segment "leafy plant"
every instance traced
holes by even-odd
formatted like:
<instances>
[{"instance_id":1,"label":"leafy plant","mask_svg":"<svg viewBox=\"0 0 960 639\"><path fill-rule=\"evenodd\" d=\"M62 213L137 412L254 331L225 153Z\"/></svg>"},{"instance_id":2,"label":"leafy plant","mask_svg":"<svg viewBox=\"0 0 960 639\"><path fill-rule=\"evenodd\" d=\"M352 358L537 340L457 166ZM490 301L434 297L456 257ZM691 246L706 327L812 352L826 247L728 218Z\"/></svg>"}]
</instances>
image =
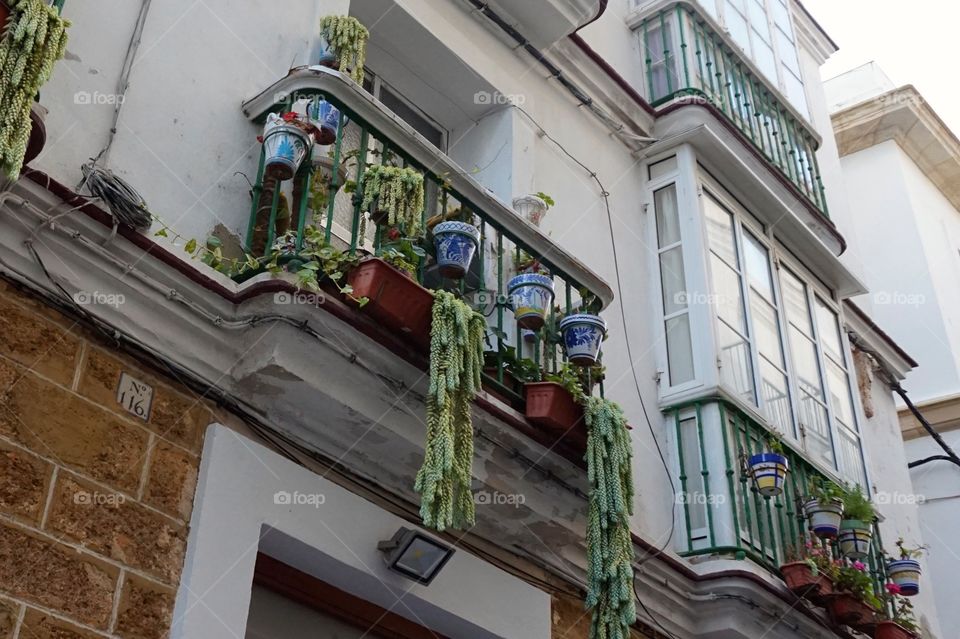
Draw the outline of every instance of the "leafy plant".
<instances>
[{"instance_id":1,"label":"leafy plant","mask_svg":"<svg viewBox=\"0 0 960 639\"><path fill-rule=\"evenodd\" d=\"M267 270L275 274L284 272L285 268L279 264L280 258L294 256L299 259L291 260L289 269L296 274L298 288L316 292L320 291L320 282L326 279L335 285L341 293L349 297L361 307L369 302L367 297L354 298L352 285L342 283L347 273L359 264L359 257L340 250L326 242L324 232L311 225L305 226L302 249L295 253L296 241L296 231L289 231L278 239L274 246L274 251L266 265Z\"/></svg>"},{"instance_id":2,"label":"leafy plant","mask_svg":"<svg viewBox=\"0 0 960 639\"><path fill-rule=\"evenodd\" d=\"M363 194L362 207L367 208L376 199L378 211L386 212L388 226L399 227L410 237L420 237L422 230L421 219L424 203L423 175L411 168L390 166L382 164L369 166L363 175Z\"/></svg>"},{"instance_id":3,"label":"leafy plant","mask_svg":"<svg viewBox=\"0 0 960 639\"><path fill-rule=\"evenodd\" d=\"M894 583L887 583L885 587L887 591L885 598L890 605L890 609L892 612L891 620L920 638L921 634L920 625L915 616L913 604L908 598L900 596L900 587Z\"/></svg>"},{"instance_id":4,"label":"leafy plant","mask_svg":"<svg viewBox=\"0 0 960 639\"><path fill-rule=\"evenodd\" d=\"M769 451L776 454L783 455L784 453L784 447L781 436L779 433L772 431L768 431L766 438L766 444Z\"/></svg>"},{"instance_id":5,"label":"leafy plant","mask_svg":"<svg viewBox=\"0 0 960 639\"><path fill-rule=\"evenodd\" d=\"M364 73L364 66L369 30L353 16L329 15L322 18L320 24L320 30L321 34L335 51L338 58L338 66L341 71L349 70L352 78L357 84L362 84Z\"/></svg>"},{"instance_id":6,"label":"leafy plant","mask_svg":"<svg viewBox=\"0 0 960 639\"><path fill-rule=\"evenodd\" d=\"M899 552L899 557L901 560L914 559L918 559L922 557L927 549L926 545L915 546L911 547L907 546L905 540L901 537L895 542Z\"/></svg>"},{"instance_id":7,"label":"leafy plant","mask_svg":"<svg viewBox=\"0 0 960 639\"><path fill-rule=\"evenodd\" d=\"M804 544L796 547L788 546L786 550L786 562L803 562L809 566L814 576L822 574L832 579L836 577L837 567L828 548L820 543L807 540Z\"/></svg>"},{"instance_id":8,"label":"leafy plant","mask_svg":"<svg viewBox=\"0 0 960 639\"><path fill-rule=\"evenodd\" d=\"M876 517L876 512L874 506L867 498L860 487L856 485L852 485L844 488L842 498L844 505L844 519L851 520L858 520L866 522L873 522Z\"/></svg>"},{"instance_id":9,"label":"leafy plant","mask_svg":"<svg viewBox=\"0 0 960 639\"><path fill-rule=\"evenodd\" d=\"M535 195L545 202L547 209L552 208L555 204L555 202L550 195L542 192L537 192Z\"/></svg>"},{"instance_id":10,"label":"leafy plant","mask_svg":"<svg viewBox=\"0 0 960 639\"><path fill-rule=\"evenodd\" d=\"M504 346L502 354L498 355L497 351L484 351L484 366L496 368L501 361L503 369L511 375L520 383L538 382L541 378L542 372L539 366L531 358L518 358L514 346Z\"/></svg>"},{"instance_id":11,"label":"leafy plant","mask_svg":"<svg viewBox=\"0 0 960 639\"><path fill-rule=\"evenodd\" d=\"M884 604L874 591L873 579L864 563L857 561L850 563L838 562L834 583L836 590L849 592L870 606L879 610Z\"/></svg>"},{"instance_id":12,"label":"leafy plant","mask_svg":"<svg viewBox=\"0 0 960 639\"><path fill-rule=\"evenodd\" d=\"M631 465L632 449L625 414L615 402L600 398L588 398L585 404L585 416L588 429L587 460L590 486L589 513L587 526L588 580L586 606L592 610L590 639L629 639L631 626L637 617L633 588L633 548L628 517L633 514L633 502L634 490Z\"/></svg>"},{"instance_id":13,"label":"leafy plant","mask_svg":"<svg viewBox=\"0 0 960 639\"><path fill-rule=\"evenodd\" d=\"M809 483L809 498L817 500L822 503L825 503L838 498L842 501L844 493L844 489L836 483L821 477L813 477Z\"/></svg>"},{"instance_id":14,"label":"leafy plant","mask_svg":"<svg viewBox=\"0 0 960 639\"><path fill-rule=\"evenodd\" d=\"M483 341L486 325L484 318L451 293L440 290L434 292L435 299L432 311L430 358L430 380L427 401L427 431L424 462L416 477L414 488L422 497L420 512L424 525L442 531L449 527L465 529L475 522L475 509L471 486L471 471L473 455L473 432L470 404L481 386L481 370L483 359Z\"/></svg>"},{"instance_id":15,"label":"leafy plant","mask_svg":"<svg viewBox=\"0 0 960 639\"><path fill-rule=\"evenodd\" d=\"M49 79L55 62L62 58L65 51L70 23L62 18L57 10L41 0L14 0L9 2L12 11L7 25L0 25L0 31L6 28L0 47L0 169L13 180L19 176L32 127L30 116L32 104L41 86Z\"/></svg>"},{"instance_id":16,"label":"leafy plant","mask_svg":"<svg viewBox=\"0 0 960 639\"><path fill-rule=\"evenodd\" d=\"M578 404L586 404L587 398L580 373L577 368L567 362L565 362L557 372L546 375L545 380L559 384L567 390Z\"/></svg>"},{"instance_id":17,"label":"leafy plant","mask_svg":"<svg viewBox=\"0 0 960 639\"><path fill-rule=\"evenodd\" d=\"M520 249L514 255L514 266L517 273L534 273L546 275L550 274L549 270L543 266L539 259L532 256L524 250Z\"/></svg>"}]
</instances>

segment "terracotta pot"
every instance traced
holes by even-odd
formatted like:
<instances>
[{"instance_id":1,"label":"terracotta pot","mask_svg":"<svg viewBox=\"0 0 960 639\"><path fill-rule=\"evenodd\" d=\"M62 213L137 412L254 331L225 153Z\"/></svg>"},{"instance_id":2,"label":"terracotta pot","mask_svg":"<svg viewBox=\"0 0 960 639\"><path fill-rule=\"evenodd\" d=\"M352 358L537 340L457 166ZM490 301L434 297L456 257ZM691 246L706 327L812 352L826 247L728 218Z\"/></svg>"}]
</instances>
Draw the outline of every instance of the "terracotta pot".
<instances>
[{"instance_id":1,"label":"terracotta pot","mask_svg":"<svg viewBox=\"0 0 960 639\"><path fill-rule=\"evenodd\" d=\"M864 624L875 623L876 611L864 602L849 592L844 592L831 595L825 601L827 609L835 623L853 626Z\"/></svg>"},{"instance_id":2,"label":"terracotta pot","mask_svg":"<svg viewBox=\"0 0 960 639\"><path fill-rule=\"evenodd\" d=\"M833 592L833 585L829 577L821 573L814 575L810 566L804 562L792 562L779 567L788 588L797 595L816 601Z\"/></svg>"},{"instance_id":3,"label":"terracotta pot","mask_svg":"<svg viewBox=\"0 0 960 639\"><path fill-rule=\"evenodd\" d=\"M39 155L43 149L47 138L44 121L47 113L45 108L35 103L31 109L30 118L32 126L23 162L25 166Z\"/></svg>"},{"instance_id":4,"label":"terracotta pot","mask_svg":"<svg viewBox=\"0 0 960 639\"><path fill-rule=\"evenodd\" d=\"M348 282L353 288L352 296L358 298L365 297L370 300L361 310L389 328L401 332L417 345L425 347L429 345L433 297L432 293L379 258L369 258L348 274Z\"/></svg>"},{"instance_id":5,"label":"terracotta pot","mask_svg":"<svg viewBox=\"0 0 960 639\"><path fill-rule=\"evenodd\" d=\"M875 627L874 639L915 639L916 635L905 629L893 621L882 621Z\"/></svg>"},{"instance_id":6,"label":"terracotta pot","mask_svg":"<svg viewBox=\"0 0 960 639\"><path fill-rule=\"evenodd\" d=\"M583 409L562 385L552 382L537 382L525 384L526 408L526 416L528 420L548 431L554 441L563 441L578 449L586 449L587 432Z\"/></svg>"}]
</instances>

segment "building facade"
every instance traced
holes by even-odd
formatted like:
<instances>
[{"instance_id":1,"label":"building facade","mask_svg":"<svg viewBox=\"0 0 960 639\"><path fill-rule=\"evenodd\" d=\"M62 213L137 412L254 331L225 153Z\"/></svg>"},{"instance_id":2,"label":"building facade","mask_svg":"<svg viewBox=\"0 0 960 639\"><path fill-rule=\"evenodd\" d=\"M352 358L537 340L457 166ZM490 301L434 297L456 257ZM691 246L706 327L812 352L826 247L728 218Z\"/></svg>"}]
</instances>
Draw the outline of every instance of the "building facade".
<instances>
[{"instance_id":1,"label":"building facade","mask_svg":"<svg viewBox=\"0 0 960 639\"><path fill-rule=\"evenodd\" d=\"M819 67L836 47L801 5L787 0L664 1L294 0L123 2L104 3L61 2L72 25L67 53L40 94L47 140L42 152L0 196L1 331L3 492L0 636L127 637L588 637L591 616L583 608L589 485L579 432L550 432L529 419L522 372L559 373L566 355L543 333L526 332L515 320L507 283L529 256L549 269L561 314L596 303L607 325L600 392L621 405L630 421L636 490L632 519L638 637L723 638L854 636L785 588L778 568L807 536L799 502L812 478L861 485L883 513L868 563L878 589L886 579L881 551L899 536L923 544L916 506L884 507L879 496L913 492L888 380L903 380L916 363L848 299L869 291L844 252L859 221L847 193ZM477 254L456 291L487 318L485 383L473 403L475 527L427 535L455 551L429 585L387 569L380 543L420 524L414 479L424 458L428 354L418 332L396 330L331 286L305 291L287 261L279 273L233 268L292 239L300 249L310 226L332 252L378 254L385 243L363 204L364 173L387 162L425 175L422 221L468 216L480 229ZM265 169L264 121L320 96L342 113L330 145L314 147L309 170L281 183ZM320 19L333 14L352 15L370 30L363 82L321 66ZM82 182L93 161L137 188L152 216L145 232L117 223ZM782 497L761 497L751 485L743 464L766 447L770 432L780 436L792 469ZM943 637L932 597L924 591L916 606L926 637ZM532 193L555 201L538 224L524 217ZM427 266L415 275L426 288L452 288Z\"/></svg>"}]
</instances>

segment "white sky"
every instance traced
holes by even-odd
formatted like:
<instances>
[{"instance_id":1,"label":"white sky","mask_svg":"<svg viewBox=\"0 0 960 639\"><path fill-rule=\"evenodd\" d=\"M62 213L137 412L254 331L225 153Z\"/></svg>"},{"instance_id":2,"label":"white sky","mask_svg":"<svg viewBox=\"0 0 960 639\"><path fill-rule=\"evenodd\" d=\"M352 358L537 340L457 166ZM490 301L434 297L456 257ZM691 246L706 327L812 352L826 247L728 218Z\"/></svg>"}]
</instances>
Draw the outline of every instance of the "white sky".
<instances>
[{"instance_id":1,"label":"white sky","mask_svg":"<svg viewBox=\"0 0 960 639\"><path fill-rule=\"evenodd\" d=\"M875 60L897 87L912 83L955 134L960 135L960 3L955 0L911 0L907 2L892 0L800 0L841 49L821 67L822 78L826 80L869 61Z\"/></svg>"}]
</instances>

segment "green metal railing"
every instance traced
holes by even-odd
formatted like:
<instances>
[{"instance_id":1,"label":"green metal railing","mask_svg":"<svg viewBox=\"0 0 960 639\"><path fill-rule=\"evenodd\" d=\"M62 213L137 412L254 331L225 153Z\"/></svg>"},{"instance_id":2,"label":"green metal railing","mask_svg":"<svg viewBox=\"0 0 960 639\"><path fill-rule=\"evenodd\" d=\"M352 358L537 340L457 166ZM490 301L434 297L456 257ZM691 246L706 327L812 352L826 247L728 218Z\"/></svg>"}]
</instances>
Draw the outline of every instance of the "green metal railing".
<instances>
[{"instance_id":1,"label":"green metal railing","mask_svg":"<svg viewBox=\"0 0 960 639\"><path fill-rule=\"evenodd\" d=\"M765 451L769 430L731 403L721 400L704 400L673 407L668 412L674 419L679 457L682 514L685 526L686 542L680 552L681 556L730 555L738 559L748 558L774 572L786 561L791 548L799 549L811 538L802 506L812 478L830 479L801 455L784 445L790 468L782 495L775 497L762 496L748 476L746 462L750 455ZM885 592L886 570L879 531L875 525L871 554L867 561L878 595ZM706 522L698 529L694 528L694 520Z\"/></svg>"},{"instance_id":2,"label":"green metal railing","mask_svg":"<svg viewBox=\"0 0 960 639\"><path fill-rule=\"evenodd\" d=\"M715 31L707 19L688 6L679 4L646 17L639 27L644 50L646 97L654 107L685 96L694 96L705 100L719 110L825 217L830 217L816 154L817 139L804 122L793 114L775 91L745 63L743 55L728 44L724 37Z\"/></svg>"},{"instance_id":3,"label":"green metal railing","mask_svg":"<svg viewBox=\"0 0 960 639\"><path fill-rule=\"evenodd\" d=\"M430 227L441 220L454 219L471 222L479 228L481 239L469 273L461 280L443 279L436 268L422 260L416 272L416 281L427 288L456 291L488 319L486 383L517 402L523 399L522 383L515 383L509 372L516 359L531 360L541 376L558 371L565 359L555 328L561 314L577 312L586 297L596 294L553 262L550 254L538 254L485 211L483 206L462 195L442 176L416 160L405 149L410 140L388 138L361 117L348 103L323 93L323 98L340 110L338 134L326 152L315 144L293 180L278 182L265 175L265 150L261 148L257 177L251 189L252 201L245 249L252 255L262 259L273 254L275 241L286 230L296 231L296 252L303 248L304 231L308 223L322 231L327 244L355 256L376 255L389 243L382 226L373 223L363 205L363 177L370 166L383 163L413 168L424 176L425 205L421 213L422 226L428 230L420 244L429 252L433 242ZM517 270L516 263L529 255L534 258L553 276L556 302L548 312L544 329L528 333L515 324L506 285ZM326 180L326 201L321 207L309 196L314 180ZM292 95L268 112L283 113L293 109ZM311 89L296 93L296 99L312 98L322 94ZM313 162L326 156L325 167ZM281 206L281 193L288 204L287 210ZM264 122L266 112L254 121ZM376 200L368 208L376 210Z\"/></svg>"}]
</instances>

